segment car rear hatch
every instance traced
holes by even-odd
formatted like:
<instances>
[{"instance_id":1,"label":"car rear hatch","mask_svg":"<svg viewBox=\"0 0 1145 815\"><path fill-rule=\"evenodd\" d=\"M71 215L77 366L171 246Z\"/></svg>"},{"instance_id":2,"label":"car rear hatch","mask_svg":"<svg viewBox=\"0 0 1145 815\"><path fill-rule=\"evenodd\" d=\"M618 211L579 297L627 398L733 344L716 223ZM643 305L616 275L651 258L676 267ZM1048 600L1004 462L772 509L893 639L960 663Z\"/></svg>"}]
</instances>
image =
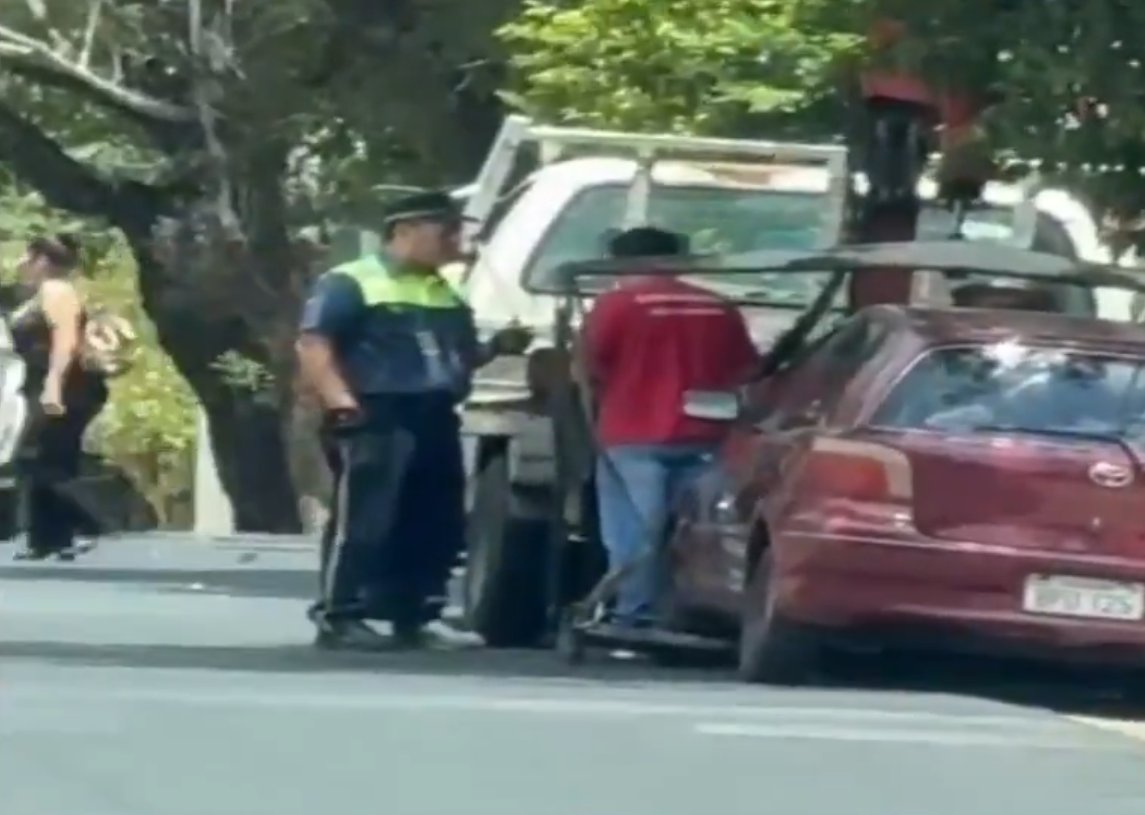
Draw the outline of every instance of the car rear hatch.
<instances>
[{"instance_id":1,"label":"car rear hatch","mask_svg":"<svg viewBox=\"0 0 1145 815\"><path fill-rule=\"evenodd\" d=\"M923 535L956 542L990 544L1041 551L1145 559L1145 483L1141 453L1145 359L1012 345L936 348L916 363L873 417L873 441L899 450L910 470L910 510L914 527Z\"/></svg>"},{"instance_id":2,"label":"car rear hatch","mask_svg":"<svg viewBox=\"0 0 1145 815\"><path fill-rule=\"evenodd\" d=\"M919 532L936 538L1063 552L1145 556L1145 491L1137 462L1121 445L1088 440L1068 441L1027 437L1023 434L1000 433L985 439L954 439L948 436L924 434L902 436L892 445L908 455L913 475L913 522Z\"/></svg>"}]
</instances>

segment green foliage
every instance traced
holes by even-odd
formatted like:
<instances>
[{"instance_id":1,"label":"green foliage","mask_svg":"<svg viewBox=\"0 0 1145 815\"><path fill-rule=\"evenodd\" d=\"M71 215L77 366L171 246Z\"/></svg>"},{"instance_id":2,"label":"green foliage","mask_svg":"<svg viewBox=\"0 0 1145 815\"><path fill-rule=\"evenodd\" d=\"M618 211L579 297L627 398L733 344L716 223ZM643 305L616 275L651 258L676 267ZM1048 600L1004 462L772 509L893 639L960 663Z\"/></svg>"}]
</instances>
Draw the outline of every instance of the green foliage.
<instances>
[{"instance_id":1,"label":"green foliage","mask_svg":"<svg viewBox=\"0 0 1145 815\"><path fill-rule=\"evenodd\" d=\"M847 129L843 88L854 81L861 60L925 75L938 89L992 94L999 100L984 119L996 152L1039 170L1047 182L1067 185L1087 195L1101 214L1141 248L1145 246L1145 41L1134 33L1145 29L1145 4L1113 0L1057 0L1050 2L935 0L725 0L584 0L574 3L528 0L520 17L500 32L512 55L513 83L505 98L525 112L550 121L622 128L780 137L839 133ZM907 24L908 36L886 52L868 53L863 37L874 21L891 17Z\"/></svg>"},{"instance_id":2,"label":"green foliage","mask_svg":"<svg viewBox=\"0 0 1145 815\"><path fill-rule=\"evenodd\" d=\"M838 59L856 49L858 38L823 26L823 3L806 0L676 0L671 4L648 0L588 0L574 5L528 0L521 16L499 32L512 54L516 85L507 98L532 115L550 121L649 131L724 133L739 131L749 114L797 114L834 90L833 69Z\"/></svg>"},{"instance_id":3,"label":"green foliage","mask_svg":"<svg viewBox=\"0 0 1145 815\"><path fill-rule=\"evenodd\" d=\"M122 243L116 242L104 256L88 266L83 286L87 300L94 306L102 306L130 321L140 336L136 362L127 372L111 381L111 400L93 427L90 437L91 448L121 466L158 513L161 525L179 524L185 521L192 497L196 435L196 403L193 393L158 346L153 327L142 310L136 286L132 258Z\"/></svg>"},{"instance_id":4,"label":"green foliage","mask_svg":"<svg viewBox=\"0 0 1145 815\"><path fill-rule=\"evenodd\" d=\"M912 34L891 53L907 67L918 70L940 86L993 92L999 101L984 119L997 151L1039 169L1047 181L1065 184L1086 194L1100 214L1111 217L1127 242L1142 245L1145 232L1133 227L1145 210L1145 43L1136 33L1145 25L1145 4L1111 0L1028 2L998 0L982 3L935 0L926 4L901 0L884 0L866 5L890 11L907 23Z\"/></svg>"},{"instance_id":5,"label":"green foliage","mask_svg":"<svg viewBox=\"0 0 1145 815\"><path fill-rule=\"evenodd\" d=\"M253 398L274 399L275 376L265 365L238 352L232 350L224 353L213 363L213 367L221 374L222 381L226 386L245 393Z\"/></svg>"}]
</instances>

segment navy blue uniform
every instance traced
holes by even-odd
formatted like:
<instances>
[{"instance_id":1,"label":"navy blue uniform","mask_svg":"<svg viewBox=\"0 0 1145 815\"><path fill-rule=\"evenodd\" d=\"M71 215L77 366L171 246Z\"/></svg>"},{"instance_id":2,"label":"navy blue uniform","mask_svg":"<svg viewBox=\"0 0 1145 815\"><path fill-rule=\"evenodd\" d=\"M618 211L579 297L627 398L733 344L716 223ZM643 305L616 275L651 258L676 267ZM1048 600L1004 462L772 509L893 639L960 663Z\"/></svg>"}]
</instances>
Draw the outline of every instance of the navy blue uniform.
<instances>
[{"instance_id":1,"label":"navy blue uniform","mask_svg":"<svg viewBox=\"0 0 1145 815\"><path fill-rule=\"evenodd\" d=\"M319 279L304 309L301 332L321 335L331 341L341 372L363 409L361 425L345 433L324 432L324 446L336 480L333 510L323 541L321 607L327 619L391 619L397 624L418 625L439 614L449 573L464 538L464 472L456 405L468 395L479 352L472 312L447 282L434 271L401 270L375 255L334 268Z\"/></svg>"}]
</instances>

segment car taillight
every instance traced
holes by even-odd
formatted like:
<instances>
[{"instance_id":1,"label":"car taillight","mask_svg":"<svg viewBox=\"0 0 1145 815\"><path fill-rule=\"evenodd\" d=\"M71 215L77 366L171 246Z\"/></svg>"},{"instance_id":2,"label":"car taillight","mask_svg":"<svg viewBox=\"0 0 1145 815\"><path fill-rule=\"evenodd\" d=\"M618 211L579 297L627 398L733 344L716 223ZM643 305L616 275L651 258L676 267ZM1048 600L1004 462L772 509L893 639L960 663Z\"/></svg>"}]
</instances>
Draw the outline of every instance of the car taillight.
<instances>
[{"instance_id":1,"label":"car taillight","mask_svg":"<svg viewBox=\"0 0 1145 815\"><path fill-rule=\"evenodd\" d=\"M848 499L856 501L901 503L910 501L913 490L911 467L908 457L899 450L868 442L822 438L815 441L803 469L801 491L808 496Z\"/></svg>"},{"instance_id":2,"label":"car taillight","mask_svg":"<svg viewBox=\"0 0 1145 815\"><path fill-rule=\"evenodd\" d=\"M880 463L862 457L829 453L813 453L805 465L804 477L808 493L844 498L872 501L884 500L889 493L885 469Z\"/></svg>"}]
</instances>

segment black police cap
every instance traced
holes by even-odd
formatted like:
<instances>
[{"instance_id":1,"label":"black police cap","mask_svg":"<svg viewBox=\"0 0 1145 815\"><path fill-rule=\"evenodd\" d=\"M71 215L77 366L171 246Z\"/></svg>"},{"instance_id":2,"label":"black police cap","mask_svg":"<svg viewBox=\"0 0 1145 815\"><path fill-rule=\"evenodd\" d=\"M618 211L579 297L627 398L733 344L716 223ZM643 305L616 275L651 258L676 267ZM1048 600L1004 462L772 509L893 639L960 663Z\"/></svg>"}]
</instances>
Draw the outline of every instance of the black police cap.
<instances>
[{"instance_id":1,"label":"black police cap","mask_svg":"<svg viewBox=\"0 0 1145 815\"><path fill-rule=\"evenodd\" d=\"M638 227L621 232L610 240L608 248L611 255L618 258L633 257L658 257L682 255L688 253L688 241L686 237L677 233L653 227Z\"/></svg>"},{"instance_id":2,"label":"black police cap","mask_svg":"<svg viewBox=\"0 0 1145 815\"><path fill-rule=\"evenodd\" d=\"M407 221L424 220L459 221L463 219L462 207L448 192L435 190L416 193L402 197L385 209L384 224L389 225Z\"/></svg>"}]
</instances>

